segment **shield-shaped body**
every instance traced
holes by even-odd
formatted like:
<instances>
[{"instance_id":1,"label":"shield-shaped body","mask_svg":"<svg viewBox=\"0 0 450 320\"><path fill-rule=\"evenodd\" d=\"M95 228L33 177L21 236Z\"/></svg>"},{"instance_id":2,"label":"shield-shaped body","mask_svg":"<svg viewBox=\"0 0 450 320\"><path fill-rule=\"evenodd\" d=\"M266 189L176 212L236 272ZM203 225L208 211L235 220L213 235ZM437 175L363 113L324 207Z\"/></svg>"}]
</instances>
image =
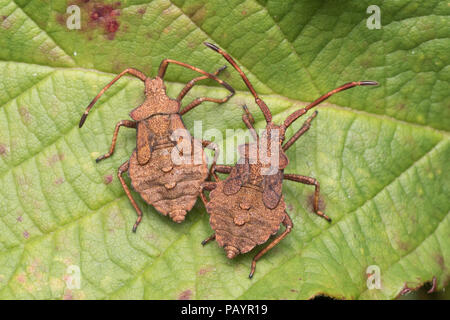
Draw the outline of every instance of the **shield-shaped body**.
<instances>
[{"instance_id":1,"label":"shield-shaped body","mask_svg":"<svg viewBox=\"0 0 450 320\"><path fill-rule=\"evenodd\" d=\"M137 149L132 154L128 171L133 188L137 191L146 202L152 205L163 215L169 215L174 222L183 222L188 211L192 209L202 189L202 183L208 178L208 170L206 156L199 141L193 139L185 129L183 137L184 147L181 147L181 142L173 136L175 130L185 128L179 114L158 114L139 123ZM186 154L186 141L191 145L187 149L190 153Z\"/></svg>"},{"instance_id":2,"label":"shield-shaped body","mask_svg":"<svg viewBox=\"0 0 450 320\"><path fill-rule=\"evenodd\" d=\"M285 204L283 196L276 207L272 209L267 208L263 201L262 189L252 184L245 184L240 188L238 192L228 195L224 193L225 180L218 182L216 187L210 194L210 200L207 205L207 210L210 215L210 224L215 233L215 238L218 244L225 249L228 258L232 258L239 254L245 253L251 250L257 245L265 243L271 236L277 233L285 216Z\"/></svg>"}]
</instances>

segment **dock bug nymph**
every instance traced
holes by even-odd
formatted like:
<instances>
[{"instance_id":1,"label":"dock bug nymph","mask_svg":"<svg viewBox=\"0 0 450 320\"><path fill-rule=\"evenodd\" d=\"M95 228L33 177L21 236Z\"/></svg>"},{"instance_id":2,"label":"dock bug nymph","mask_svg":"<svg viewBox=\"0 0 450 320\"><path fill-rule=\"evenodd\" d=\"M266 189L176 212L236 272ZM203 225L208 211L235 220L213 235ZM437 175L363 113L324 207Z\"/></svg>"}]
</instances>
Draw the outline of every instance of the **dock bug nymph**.
<instances>
[{"instance_id":1,"label":"dock bug nymph","mask_svg":"<svg viewBox=\"0 0 450 320\"><path fill-rule=\"evenodd\" d=\"M256 255L253 259L249 278L253 276L256 267L256 263L261 257L288 235L293 227L293 223L286 211L286 207L282 193L282 183L284 179L315 186L315 190L313 206L316 214L331 222L329 217L319 210L319 195L320 189L319 182L311 177L295 174L283 173L289 162L285 153L293 143L310 128L311 121L317 116L317 110L307 119L303 125L290 139L285 142L285 132L290 125L309 110L338 92L358 86L371 86L379 84L374 81L360 81L347 83L327 93L305 107L298 110L289 115L281 125L273 124L271 111L264 102L257 94L250 82L231 56L213 44L205 43L205 45L223 55L228 62L239 72L246 85L253 95L256 103L264 115L266 127L260 138L253 126L254 121L248 109L244 106L243 120L256 142L239 146L240 158L235 166L217 165L214 170L221 173L230 173L226 179L215 182L205 182L203 190L211 190L209 203L203 194L201 195L210 216L210 224L215 233L201 244L205 244L211 240L215 239L219 245L225 249L228 258L233 258L237 255L248 252L258 245L265 243L271 236L277 234L281 223L286 227L284 231ZM261 155L269 155L270 161L266 161Z\"/></svg>"},{"instance_id":2,"label":"dock bug nymph","mask_svg":"<svg viewBox=\"0 0 450 320\"><path fill-rule=\"evenodd\" d=\"M224 66L212 74L185 63L169 59L164 59L161 64L157 76L153 78L148 77L136 69L128 68L115 77L109 84L104 87L88 106L79 123L79 127L82 127L91 108L105 91L125 74L132 75L143 81L145 86L145 101L139 106L130 112L130 117L134 120L123 120L117 123L109 152L95 160L98 162L111 156L114 151L119 130L121 126L137 129L136 148L129 159L118 168L118 177L125 192L136 211L138 216L133 228L134 233L142 219L142 212L133 198L127 185L122 177L123 173L128 172L133 187L147 203L152 204L157 211L164 215L168 215L174 221L178 223L184 221L186 213L191 210L202 190L202 183L208 178L218 156L217 146L209 141L198 141L191 136L186 129L181 116L205 101L220 103L226 102L235 92L231 86L217 77L217 74L225 68ZM181 91L176 99L168 98L163 80L169 62L198 72L203 75L190 81ZM231 92L223 99L205 97L197 98L181 110L181 101L193 86L199 81L208 78L214 80ZM193 146L191 158L200 159L200 163L192 160L185 163L174 163L172 156L174 150L180 153L184 152L181 145L186 137ZM209 171L203 147L214 149L214 159ZM172 135L180 129L185 131L185 135L180 139ZM200 148L195 148L195 143L200 144Z\"/></svg>"}]
</instances>

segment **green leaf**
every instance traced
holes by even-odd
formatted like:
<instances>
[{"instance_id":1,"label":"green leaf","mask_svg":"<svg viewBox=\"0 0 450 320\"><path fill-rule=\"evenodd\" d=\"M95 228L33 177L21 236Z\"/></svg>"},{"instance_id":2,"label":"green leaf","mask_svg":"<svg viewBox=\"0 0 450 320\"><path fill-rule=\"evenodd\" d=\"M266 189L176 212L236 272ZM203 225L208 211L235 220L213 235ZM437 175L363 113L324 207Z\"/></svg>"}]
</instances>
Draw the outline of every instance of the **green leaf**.
<instances>
[{"instance_id":1,"label":"green leaf","mask_svg":"<svg viewBox=\"0 0 450 320\"><path fill-rule=\"evenodd\" d=\"M415 288L436 277L437 289L442 289L450 278L449 160L450 156L449 54L450 9L445 1L303 1L239 0L229 1L135 0L105 3L95 1L113 16L95 20L93 1L0 0L0 298L75 299L129 298L134 299L305 299L321 294L344 299L396 298L405 287ZM81 130L77 125L86 106L104 85L126 67L134 67L154 76L162 58L176 59L213 72L226 62L221 56L203 46L202 41L215 43L234 56L280 123L290 113L341 84L354 80L378 80L379 88L357 88L338 94L321 106L310 130L287 152L291 162L285 172L312 176L320 180L323 209L334 221L330 224L311 212L312 187L285 181L283 189L294 228L290 235L259 261L254 279L247 279L251 260L261 247L231 261L214 242L202 248L199 242L211 234L207 214L200 200L185 222L179 225L162 216L133 193L145 216L135 235L131 231L136 215L117 178L117 168L128 159L135 145L135 131L122 129L114 156L96 165L94 159L108 150L115 124L142 102L142 82L128 77L121 79L98 102ZM203 129L243 129L240 105L247 102L261 129L264 121L238 74L231 67L220 76L235 87L238 93L226 105L204 104L183 117L190 130L196 120L203 120ZM166 78L170 96L175 96L195 74L182 68L170 65ZM226 91L209 81L193 89L189 97L226 95ZM81 8L82 30L68 30L66 8L73 3ZM374 4L380 6L382 28L378 30L366 28L367 6ZM381 270L381 289L368 290L366 269L373 264ZM81 289L70 289L67 285L69 266L80 266ZM288 131L288 136L301 126L301 119Z\"/></svg>"}]
</instances>

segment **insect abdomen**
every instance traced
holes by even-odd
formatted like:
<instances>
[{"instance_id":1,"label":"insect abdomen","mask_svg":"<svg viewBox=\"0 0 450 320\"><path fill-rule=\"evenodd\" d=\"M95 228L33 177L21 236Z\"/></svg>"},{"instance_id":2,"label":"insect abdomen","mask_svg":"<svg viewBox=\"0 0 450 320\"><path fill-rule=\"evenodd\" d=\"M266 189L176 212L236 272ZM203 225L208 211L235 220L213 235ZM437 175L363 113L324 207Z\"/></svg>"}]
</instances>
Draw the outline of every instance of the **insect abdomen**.
<instances>
[{"instance_id":1,"label":"insect abdomen","mask_svg":"<svg viewBox=\"0 0 450 320\"><path fill-rule=\"evenodd\" d=\"M134 189L141 194L142 198L148 203L154 206L158 211L164 215L169 215L175 222L179 222L183 221L188 211L192 209L201 191L201 185L208 175L208 169L206 163L206 159L201 149L202 155L203 163L199 164L189 164L177 165L172 162L171 154L173 147L167 147L158 149L152 151L152 157L146 165L142 166L139 165L136 158L136 152L133 152L130 161L129 175Z\"/></svg>"},{"instance_id":2,"label":"insect abdomen","mask_svg":"<svg viewBox=\"0 0 450 320\"><path fill-rule=\"evenodd\" d=\"M267 241L269 237L277 232L284 218L285 206L284 199L281 200L278 206L274 209L269 209L264 206L261 192L252 188L242 187L236 194L226 195L222 192L224 182L220 182L216 188L210 194L210 200L207 205L207 210L210 215L210 224L216 235L216 240L221 247L233 247L239 250L240 253L246 253L258 245Z\"/></svg>"}]
</instances>

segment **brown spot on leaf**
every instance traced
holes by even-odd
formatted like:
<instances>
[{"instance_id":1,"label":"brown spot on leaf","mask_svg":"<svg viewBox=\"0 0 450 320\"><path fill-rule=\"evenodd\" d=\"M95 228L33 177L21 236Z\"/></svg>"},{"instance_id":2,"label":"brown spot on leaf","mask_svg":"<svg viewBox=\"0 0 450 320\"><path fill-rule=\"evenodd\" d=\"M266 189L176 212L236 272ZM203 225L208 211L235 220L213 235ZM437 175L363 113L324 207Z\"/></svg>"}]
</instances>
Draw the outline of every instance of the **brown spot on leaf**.
<instances>
[{"instance_id":1,"label":"brown spot on leaf","mask_svg":"<svg viewBox=\"0 0 450 320\"><path fill-rule=\"evenodd\" d=\"M30 235L28 231L25 230L23 233L23 237L26 239L28 239Z\"/></svg>"},{"instance_id":2,"label":"brown spot on leaf","mask_svg":"<svg viewBox=\"0 0 450 320\"><path fill-rule=\"evenodd\" d=\"M63 300L72 300L74 299L72 293L72 291L71 290L67 290L64 295L63 298Z\"/></svg>"},{"instance_id":3,"label":"brown spot on leaf","mask_svg":"<svg viewBox=\"0 0 450 320\"><path fill-rule=\"evenodd\" d=\"M5 29L9 29L13 24L14 20L12 18L8 18L8 16L2 16L2 20L3 20L1 24L1 27Z\"/></svg>"},{"instance_id":4,"label":"brown spot on leaf","mask_svg":"<svg viewBox=\"0 0 450 320\"><path fill-rule=\"evenodd\" d=\"M91 9L90 7L90 13L89 18L92 26L103 27L108 39L113 40L117 31L118 31L120 24L117 19L120 14L120 10L117 8L121 5L120 1L113 4L109 4L95 3Z\"/></svg>"},{"instance_id":5,"label":"brown spot on leaf","mask_svg":"<svg viewBox=\"0 0 450 320\"><path fill-rule=\"evenodd\" d=\"M199 276L200 274L201 276L206 274L212 271L213 269L213 267L211 266L207 266L202 268L198 271Z\"/></svg>"},{"instance_id":6,"label":"brown spot on leaf","mask_svg":"<svg viewBox=\"0 0 450 320\"><path fill-rule=\"evenodd\" d=\"M60 177L58 178L54 181L54 182L55 185L59 185L63 183L65 181L64 178Z\"/></svg>"},{"instance_id":7,"label":"brown spot on leaf","mask_svg":"<svg viewBox=\"0 0 450 320\"><path fill-rule=\"evenodd\" d=\"M314 211L314 196L315 196L314 192L310 194L307 199L308 207L313 213ZM326 205L324 200L322 196L320 194L319 196L319 200L318 202L319 210L325 213L326 215L326 212L324 212L326 208Z\"/></svg>"},{"instance_id":8,"label":"brown spot on leaf","mask_svg":"<svg viewBox=\"0 0 450 320\"><path fill-rule=\"evenodd\" d=\"M60 161L64 160L65 156L63 153L57 153L59 154L55 154L48 158L47 157L47 162L48 166L52 167L53 165L59 161Z\"/></svg>"},{"instance_id":9,"label":"brown spot on leaf","mask_svg":"<svg viewBox=\"0 0 450 320\"><path fill-rule=\"evenodd\" d=\"M146 7L141 7L143 8L138 9L138 13L142 15L144 15L146 12Z\"/></svg>"},{"instance_id":10,"label":"brown spot on leaf","mask_svg":"<svg viewBox=\"0 0 450 320\"><path fill-rule=\"evenodd\" d=\"M247 11L246 10L242 10L241 13L243 15L247 15Z\"/></svg>"},{"instance_id":11,"label":"brown spot on leaf","mask_svg":"<svg viewBox=\"0 0 450 320\"><path fill-rule=\"evenodd\" d=\"M17 281L21 283L24 283L25 281L25 275L22 273L17 276Z\"/></svg>"},{"instance_id":12,"label":"brown spot on leaf","mask_svg":"<svg viewBox=\"0 0 450 320\"><path fill-rule=\"evenodd\" d=\"M192 295L192 291L188 289L188 290L183 291L178 297L178 300L190 300Z\"/></svg>"},{"instance_id":13,"label":"brown spot on leaf","mask_svg":"<svg viewBox=\"0 0 450 320\"><path fill-rule=\"evenodd\" d=\"M203 24L204 21L208 12L207 13L206 5L203 3L194 3L196 4L186 7L186 13L190 18L193 22L199 25ZM212 15L215 13L213 12L208 13Z\"/></svg>"},{"instance_id":14,"label":"brown spot on leaf","mask_svg":"<svg viewBox=\"0 0 450 320\"><path fill-rule=\"evenodd\" d=\"M397 104L396 107L397 110L402 110L407 106L403 103L399 103L401 104Z\"/></svg>"},{"instance_id":15,"label":"brown spot on leaf","mask_svg":"<svg viewBox=\"0 0 450 320\"><path fill-rule=\"evenodd\" d=\"M110 20L105 23L105 27L106 31L110 34L114 33L118 30L119 26L119 23L115 20Z\"/></svg>"},{"instance_id":16,"label":"brown spot on leaf","mask_svg":"<svg viewBox=\"0 0 450 320\"><path fill-rule=\"evenodd\" d=\"M441 268L441 269L445 270L444 257L440 254L439 253L435 255L435 259L438 264Z\"/></svg>"},{"instance_id":17,"label":"brown spot on leaf","mask_svg":"<svg viewBox=\"0 0 450 320\"><path fill-rule=\"evenodd\" d=\"M23 106L19 107L19 114L20 114L22 119L25 124L28 124L31 120L31 116L29 111L27 107Z\"/></svg>"},{"instance_id":18,"label":"brown spot on leaf","mask_svg":"<svg viewBox=\"0 0 450 320\"><path fill-rule=\"evenodd\" d=\"M404 251L408 251L410 247L410 245L406 242L403 241L399 239L397 239L396 242L399 247L399 249L403 250Z\"/></svg>"},{"instance_id":19,"label":"brown spot on leaf","mask_svg":"<svg viewBox=\"0 0 450 320\"><path fill-rule=\"evenodd\" d=\"M81 30L88 33L87 36L89 40L93 39L91 32L94 29L102 29L108 40L113 40L120 26L120 22L118 20L120 13L119 7L121 6L121 2L109 3L105 3L101 1L74 0L66 5L71 5L73 4L79 6L82 16L81 20L82 22ZM66 13L62 14L56 14L56 21L61 25L65 27L67 18L69 17L69 14Z\"/></svg>"},{"instance_id":20,"label":"brown spot on leaf","mask_svg":"<svg viewBox=\"0 0 450 320\"><path fill-rule=\"evenodd\" d=\"M172 29L172 28L173 27L170 26L166 27L163 31L164 34L168 34Z\"/></svg>"},{"instance_id":21,"label":"brown spot on leaf","mask_svg":"<svg viewBox=\"0 0 450 320\"><path fill-rule=\"evenodd\" d=\"M113 178L113 176L111 175L105 175L103 181L104 179L104 184L108 185L109 184L112 182Z\"/></svg>"},{"instance_id":22,"label":"brown spot on leaf","mask_svg":"<svg viewBox=\"0 0 450 320\"><path fill-rule=\"evenodd\" d=\"M193 21L197 24L202 24L204 21L206 17L207 12L205 7L203 6L202 8L195 12L195 14L191 16L192 21Z\"/></svg>"},{"instance_id":23,"label":"brown spot on leaf","mask_svg":"<svg viewBox=\"0 0 450 320\"><path fill-rule=\"evenodd\" d=\"M0 144L0 156L5 156L7 153L7 149L5 145L4 144Z\"/></svg>"},{"instance_id":24,"label":"brown spot on leaf","mask_svg":"<svg viewBox=\"0 0 450 320\"><path fill-rule=\"evenodd\" d=\"M48 42L43 42L38 48L38 49L42 54L47 56L51 61L56 61L60 58L59 53L55 46L52 43Z\"/></svg>"},{"instance_id":25,"label":"brown spot on leaf","mask_svg":"<svg viewBox=\"0 0 450 320\"><path fill-rule=\"evenodd\" d=\"M67 19L68 14L66 17L66 14L56 13L55 18L57 23L65 27L68 25L66 23Z\"/></svg>"}]
</instances>

